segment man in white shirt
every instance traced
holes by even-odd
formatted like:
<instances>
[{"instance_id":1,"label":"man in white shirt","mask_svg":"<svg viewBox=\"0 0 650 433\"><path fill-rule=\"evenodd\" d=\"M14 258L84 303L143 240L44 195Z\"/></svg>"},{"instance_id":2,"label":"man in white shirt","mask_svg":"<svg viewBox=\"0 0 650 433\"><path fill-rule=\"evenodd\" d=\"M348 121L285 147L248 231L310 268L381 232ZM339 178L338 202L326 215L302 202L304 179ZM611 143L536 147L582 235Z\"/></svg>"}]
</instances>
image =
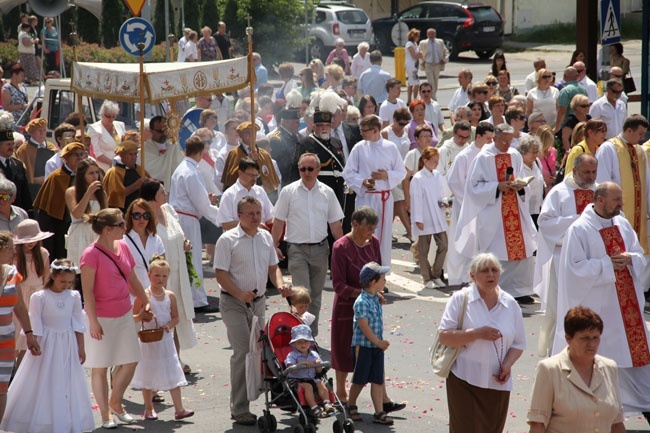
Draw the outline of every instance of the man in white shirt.
<instances>
[{"instance_id":1,"label":"man in white shirt","mask_svg":"<svg viewBox=\"0 0 650 433\"><path fill-rule=\"evenodd\" d=\"M623 69L617 66L612 66L609 71L609 78L612 79L617 79L623 82L625 75ZM627 107L628 97L625 91L620 95L620 99Z\"/></svg>"},{"instance_id":2,"label":"man in white shirt","mask_svg":"<svg viewBox=\"0 0 650 433\"><path fill-rule=\"evenodd\" d=\"M603 120L607 126L606 140L615 137L622 132L622 128L627 116L627 109L625 105L619 98L623 92L623 84L620 80L614 79L607 80L606 92L602 97L596 100L592 105L589 112L592 118Z\"/></svg>"},{"instance_id":3,"label":"man in white shirt","mask_svg":"<svg viewBox=\"0 0 650 433\"><path fill-rule=\"evenodd\" d=\"M215 252L214 267L217 281L221 287L220 301L222 318L227 330L227 337L233 351L230 361L230 407L231 417L238 425L254 425L257 417L250 412L246 381L246 356L249 351L249 343L254 316L264 323L266 305L265 298L267 278L277 288L283 297L292 295L290 285L285 284L281 272L277 266L278 260L273 244L273 239L267 230L260 229L262 211L261 204L253 197L245 197L236 205L239 223L236 227L224 233L218 240Z\"/></svg>"},{"instance_id":4,"label":"man in white shirt","mask_svg":"<svg viewBox=\"0 0 650 433\"><path fill-rule=\"evenodd\" d=\"M546 69L546 64L545 60L541 58L537 58L533 63L534 71L528 75L525 79L524 88L525 86L525 92L527 93L535 87L537 86L537 71L543 68Z\"/></svg>"},{"instance_id":5,"label":"man in white shirt","mask_svg":"<svg viewBox=\"0 0 650 433\"><path fill-rule=\"evenodd\" d=\"M573 67L575 68L578 74L577 81L581 85L586 89L588 98L590 103L594 103L598 99L598 95L597 84L587 76L586 72L586 66L583 62L579 61L574 63Z\"/></svg>"},{"instance_id":6,"label":"man in white shirt","mask_svg":"<svg viewBox=\"0 0 650 433\"><path fill-rule=\"evenodd\" d=\"M310 292L311 299L308 311L317 318L311 323L312 335L317 335L323 288L328 268L329 244L328 246L328 226L335 240L342 236L342 221L344 213L333 190L317 180L321 165L318 155L305 152L300 158L298 164L300 179L282 189L275 207L272 231L274 244L279 257L284 258L279 248L283 230L286 226L285 239L288 245L288 268L291 275L293 285L304 287Z\"/></svg>"},{"instance_id":7,"label":"man in white shirt","mask_svg":"<svg viewBox=\"0 0 650 433\"><path fill-rule=\"evenodd\" d=\"M247 157L240 160L238 172L238 180L224 192L221 198L218 217L217 221L222 225L224 231L229 230L237 226L238 222L237 209L237 205L242 198L248 196L254 197L262 204L262 224L270 224L272 221L272 216L273 206L263 188L256 184L259 174L259 165L251 159Z\"/></svg>"},{"instance_id":8,"label":"man in white shirt","mask_svg":"<svg viewBox=\"0 0 650 433\"><path fill-rule=\"evenodd\" d=\"M419 90L425 105L425 120L429 121L438 130L434 131L439 138L445 127L445 121L439 103L431 98L433 90L431 85L427 82L420 83Z\"/></svg>"},{"instance_id":9,"label":"man in white shirt","mask_svg":"<svg viewBox=\"0 0 650 433\"><path fill-rule=\"evenodd\" d=\"M544 201L538 219L539 233L537 254L534 278L534 291L539 295L545 315L540 330L538 342L538 356L547 357L554 337L557 314L557 286L559 277L561 249L568 229L578 218L589 204L593 203L593 199L598 162L592 154L582 153L576 159L571 176L566 176L562 182L551 189Z\"/></svg>"},{"instance_id":10,"label":"man in white shirt","mask_svg":"<svg viewBox=\"0 0 650 433\"><path fill-rule=\"evenodd\" d=\"M448 107L451 113L451 117L452 125L456 120L453 114L457 107L467 105L469 98L470 86L473 78L473 74L469 68L459 70L457 79L460 86L453 94L449 102Z\"/></svg>"},{"instance_id":11,"label":"man in white shirt","mask_svg":"<svg viewBox=\"0 0 650 433\"><path fill-rule=\"evenodd\" d=\"M189 33L193 30L189 28L183 28L183 36L178 42L178 47L177 62L185 62L185 55L184 50L189 38Z\"/></svg>"},{"instance_id":12,"label":"man in white shirt","mask_svg":"<svg viewBox=\"0 0 650 433\"><path fill-rule=\"evenodd\" d=\"M211 203L217 197L208 193L202 176L198 168L198 164L201 159L205 145L199 137L191 137L186 141L185 158L176 169L172 176L169 197L169 203L179 215L180 224L185 234L192 246L192 261L201 283L199 287L192 286L192 294L195 312L215 312L219 309L209 305L206 292L203 284L202 247L199 219L204 217L217 225L219 209Z\"/></svg>"},{"instance_id":13,"label":"man in white shirt","mask_svg":"<svg viewBox=\"0 0 650 433\"><path fill-rule=\"evenodd\" d=\"M386 83L386 88L388 95L387 99L380 104L379 112L379 116L382 122L382 129L392 122L393 118L393 113L400 108L406 108L406 104L402 100L398 98L401 92L401 82L395 78L391 78Z\"/></svg>"},{"instance_id":14,"label":"man in white shirt","mask_svg":"<svg viewBox=\"0 0 650 433\"><path fill-rule=\"evenodd\" d=\"M445 141L439 149L440 155L439 163L437 169L441 175L446 176L449 169L453 163L455 158L461 151L467 147L471 136L471 125L466 121L459 121L453 125L453 137Z\"/></svg>"}]
</instances>

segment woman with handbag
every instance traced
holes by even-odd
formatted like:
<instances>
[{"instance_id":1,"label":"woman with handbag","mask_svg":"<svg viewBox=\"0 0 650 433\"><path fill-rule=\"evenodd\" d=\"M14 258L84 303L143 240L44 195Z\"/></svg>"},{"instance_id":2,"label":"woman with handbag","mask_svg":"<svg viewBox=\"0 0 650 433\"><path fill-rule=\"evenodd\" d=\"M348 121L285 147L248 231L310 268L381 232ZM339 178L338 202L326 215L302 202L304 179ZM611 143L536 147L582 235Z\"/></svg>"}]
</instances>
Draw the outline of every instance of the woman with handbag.
<instances>
[{"instance_id":1,"label":"woman with handbag","mask_svg":"<svg viewBox=\"0 0 650 433\"><path fill-rule=\"evenodd\" d=\"M141 318L146 321L151 320L149 300L135 272L135 261L126 243L122 240L125 229L125 223L120 209L108 208L87 216L94 232L99 235L98 239L85 250L80 259L82 285L88 325L84 338L87 355L85 366L92 369L91 376L92 390L100 410L103 428L112 429L118 427L111 416L111 411L122 423L131 424L136 420L125 411L122 401L124 393L132 378L141 355L131 310L130 291L141 300L144 313ZM109 387L107 373L109 367L113 367L111 371L111 393L109 399Z\"/></svg>"},{"instance_id":2,"label":"woman with handbag","mask_svg":"<svg viewBox=\"0 0 650 433\"><path fill-rule=\"evenodd\" d=\"M165 260L165 248L161 239L157 234L157 218L151 206L146 200L139 198L132 202L127 209L125 216L125 240L135 260L135 272L143 287L149 287L150 283L149 276L149 263L154 256L159 256Z\"/></svg>"},{"instance_id":3,"label":"woman with handbag","mask_svg":"<svg viewBox=\"0 0 650 433\"><path fill-rule=\"evenodd\" d=\"M446 306L439 328L439 342L444 345L459 348L457 357L446 382L450 429L453 433L501 433L505 424L512 385L511 368L525 350L525 332L521 310L514 298L499 287L498 283L502 270L498 259L492 253L481 253L474 257L470 266L470 276L473 282L469 287L455 293Z\"/></svg>"}]
</instances>

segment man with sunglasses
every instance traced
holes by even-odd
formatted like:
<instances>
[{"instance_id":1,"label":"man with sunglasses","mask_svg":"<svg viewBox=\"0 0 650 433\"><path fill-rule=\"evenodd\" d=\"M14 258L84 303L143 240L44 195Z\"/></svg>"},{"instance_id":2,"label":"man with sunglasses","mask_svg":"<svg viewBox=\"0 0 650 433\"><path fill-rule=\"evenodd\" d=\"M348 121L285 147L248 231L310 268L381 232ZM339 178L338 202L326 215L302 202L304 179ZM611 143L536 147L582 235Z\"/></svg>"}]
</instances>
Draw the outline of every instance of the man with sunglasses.
<instances>
[{"instance_id":1,"label":"man with sunglasses","mask_svg":"<svg viewBox=\"0 0 650 433\"><path fill-rule=\"evenodd\" d=\"M565 69L563 78L565 81L564 87L560 90L557 102L557 112L555 126L555 133L557 133L562 127L570 115L573 114L573 110L570 106L571 101L575 95L580 94L588 97L587 90L578 83L578 78L579 76L577 68L570 66Z\"/></svg>"},{"instance_id":2,"label":"man with sunglasses","mask_svg":"<svg viewBox=\"0 0 650 433\"><path fill-rule=\"evenodd\" d=\"M431 84L424 82L419 85L419 91L425 104L425 120L428 121L437 128L436 135L439 137L445 128L444 118L439 103L432 98L433 90Z\"/></svg>"},{"instance_id":3,"label":"man with sunglasses","mask_svg":"<svg viewBox=\"0 0 650 433\"><path fill-rule=\"evenodd\" d=\"M612 79L619 79L622 83L625 77L625 73L622 68L621 68L617 66L612 66L609 71L609 78ZM627 107L628 97L625 91L620 95L620 99Z\"/></svg>"},{"instance_id":4,"label":"man with sunglasses","mask_svg":"<svg viewBox=\"0 0 650 433\"><path fill-rule=\"evenodd\" d=\"M573 66L576 70L578 75L577 78L578 83L587 91L587 95L590 103L595 102L598 98L598 91L596 83L587 76L587 72L585 63L581 61L576 61Z\"/></svg>"},{"instance_id":5,"label":"man with sunglasses","mask_svg":"<svg viewBox=\"0 0 650 433\"><path fill-rule=\"evenodd\" d=\"M606 123L607 127L607 132L606 139L610 139L619 135L623 130L622 128L627 116L627 109L625 105L620 99L622 93L624 88L622 81L615 79L608 79L606 86L606 93L600 98L593 103L588 114L593 118L600 119Z\"/></svg>"},{"instance_id":6,"label":"man with sunglasses","mask_svg":"<svg viewBox=\"0 0 650 433\"><path fill-rule=\"evenodd\" d=\"M318 334L318 319L321 306L322 291L325 281L328 268L329 245L328 240L328 226L335 240L343 235L341 222L345 215L333 189L318 180L321 162L317 155L305 152L298 161L298 170L300 174L300 180L294 182L282 189L274 209L274 217L272 231L274 244L279 258L283 260L284 256L279 246L286 225L285 239L288 245L288 269L292 277L292 285L305 287L312 296L308 311L316 317L310 326L314 336Z\"/></svg>"}]
</instances>

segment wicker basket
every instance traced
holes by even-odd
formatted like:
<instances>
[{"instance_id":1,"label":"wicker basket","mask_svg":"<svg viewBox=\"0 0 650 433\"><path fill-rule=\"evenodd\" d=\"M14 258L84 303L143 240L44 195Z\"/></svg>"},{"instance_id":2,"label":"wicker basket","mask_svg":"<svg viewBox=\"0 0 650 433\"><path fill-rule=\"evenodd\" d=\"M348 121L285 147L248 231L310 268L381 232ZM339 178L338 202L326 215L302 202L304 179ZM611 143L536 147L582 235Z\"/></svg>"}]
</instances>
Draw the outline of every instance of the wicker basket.
<instances>
[{"instance_id":1,"label":"wicker basket","mask_svg":"<svg viewBox=\"0 0 650 433\"><path fill-rule=\"evenodd\" d=\"M138 333L138 336L141 342L148 343L160 341L163 337L166 328L160 328L157 321L157 318L154 316L156 327L155 329L144 329L144 322L141 322L141 329Z\"/></svg>"}]
</instances>

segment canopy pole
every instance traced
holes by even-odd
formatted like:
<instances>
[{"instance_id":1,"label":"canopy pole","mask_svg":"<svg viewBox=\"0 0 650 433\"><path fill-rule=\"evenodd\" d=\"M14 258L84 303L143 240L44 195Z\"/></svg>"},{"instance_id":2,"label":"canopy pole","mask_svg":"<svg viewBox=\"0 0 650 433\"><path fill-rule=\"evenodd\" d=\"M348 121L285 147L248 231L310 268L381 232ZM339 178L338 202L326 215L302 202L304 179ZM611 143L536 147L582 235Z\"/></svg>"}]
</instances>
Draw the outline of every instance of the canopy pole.
<instances>
[{"instance_id":1,"label":"canopy pole","mask_svg":"<svg viewBox=\"0 0 650 433\"><path fill-rule=\"evenodd\" d=\"M82 95L77 92L76 95L77 103L77 107L79 115L80 125L80 129L83 134L83 140L85 145L85 131L86 127L85 122L85 118L83 114ZM73 52L73 57L75 64L78 60L77 55L78 35L75 31L70 34L70 40L72 44ZM64 61L62 53L62 47L61 50L61 63L65 62ZM92 149L87 149L88 152Z\"/></svg>"},{"instance_id":2,"label":"canopy pole","mask_svg":"<svg viewBox=\"0 0 650 433\"><path fill-rule=\"evenodd\" d=\"M144 72L144 55L143 53L145 45L142 41L137 45L139 52L139 80L140 120L140 175L141 177L145 175L145 152L144 148L145 124L144 125L145 117L145 108L144 85L144 81L145 77Z\"/></svg>"},{"instance_id":3,"label":"canopy pole","mask_svg":"<svg viewBox=\"0 0 650 433\"><path fill-rule=\"evenodd\" d=\"M256 150L256 132L254 127L256 118L255 111L255 90L254 86L255 82L255 77L253 57L253 45L252 41L253 29L250 25L251 16L250 15L246 17L248 24L246 31L248 39L248 77L251 106L250 108L251 112L251 134L252 142L250 151L252 152Z\"/></svg>"}]
</instances>

